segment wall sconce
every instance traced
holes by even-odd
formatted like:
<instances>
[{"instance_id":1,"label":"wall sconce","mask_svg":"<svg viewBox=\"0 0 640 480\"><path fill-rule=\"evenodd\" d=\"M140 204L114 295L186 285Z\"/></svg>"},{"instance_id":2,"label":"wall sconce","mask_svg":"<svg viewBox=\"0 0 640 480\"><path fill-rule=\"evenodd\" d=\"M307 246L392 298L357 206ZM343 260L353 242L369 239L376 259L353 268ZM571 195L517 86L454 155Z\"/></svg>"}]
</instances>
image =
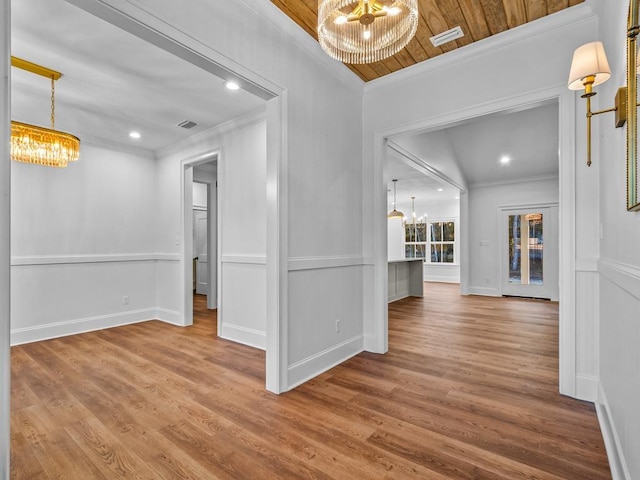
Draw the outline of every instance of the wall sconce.
<instances>
[{"instance_id":1,"label":"wall sconce","mask_svg":"<svg viewBox=\"0 0 640 480\"><path fill-rule=\"evenodd\" d=\"M596 95L592 88L607 81L612 76L602 42L593 42L584 45L575 50L570 71L568 86L569 90L586 90L581 97L586 99L587 105L587 166L591 166L591 116L616 111L615 124L616 128L622 127L626 121L626 87L619 88L615 98L615 107L595 112L591 112L591 97Z\"/></svg>"}]
</instances>

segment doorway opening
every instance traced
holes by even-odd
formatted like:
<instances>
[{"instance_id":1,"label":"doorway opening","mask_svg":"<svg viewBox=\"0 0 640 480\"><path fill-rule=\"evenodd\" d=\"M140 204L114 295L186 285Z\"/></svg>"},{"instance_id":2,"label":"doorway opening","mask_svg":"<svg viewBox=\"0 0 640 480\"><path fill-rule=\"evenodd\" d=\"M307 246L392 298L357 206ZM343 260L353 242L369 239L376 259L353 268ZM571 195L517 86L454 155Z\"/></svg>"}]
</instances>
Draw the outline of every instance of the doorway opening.
<instances>
[{"instance_id":1,"label":"doorway opening","mask_svg":"<svg viewBox=\"0 0 640 480\"><path fill-rule=\"evenodd\" d=\"M570 97L561 89L550 89L546 91L498 101L442 117L424 120L409 127L403 126L375 134L375 162L380 186L385 187L388 180L386 169L391 150L397 145L419 159L432 174L460 188L460 224L457 232L460 242L460 292L464 295L472 294L502 296L501 267L501 243L497 237L499 208L508 205L531 205L543 202L556 204L558 213L564 220L557 228L557 234L560 295L556 297L560 302L559 312L560 345L560 392L575 397L575 362L571 355L575 350L575 265L572 259L574 230L575 206L573 200L575 170L571 159L574 128ZM510 116L546 111L553 121L542 123L555 140L550 143L551 156L545 159L554 171L537 173L528 170L522 176L531 182L529 186L522 186L523 182L503 174L510 172L515 164L507 151L496 157L490 169L502 168L488 178L481 178L485 170L491 172L487 165L477 162L480 152L475 150L470 141L475 134L480 137L487 134L481 131L474 133L473 123L493 118L497 123L509 123ZM376 337L372 351L386 351L388 328L387 305L379 302L381 313L375 315L373 331L383 333ZM376 282L377 293L388 284L387 252L380 248L377 253ZM424 139L435 132L445 135L456 158L451 162L442 161L445 156L439 146L431 147ZM499 137L516 140L503 129L487 139ZM523 135L531 137L528 141L536 142L535 129L524 129ZM533 198L515 200L509 196L514 194L529 193ZM378 232L380 244L386 245L387 228ZM469 181L466 167L470 167L476 178ZM383 205L383 190L379 190L377 205ZM535 197L539 193L552 195L551 199ZM523 163L526 168L536 161L530 158ZM488 215L477 216L478 209L485 209Z\"/></svg>"}]
</instances>

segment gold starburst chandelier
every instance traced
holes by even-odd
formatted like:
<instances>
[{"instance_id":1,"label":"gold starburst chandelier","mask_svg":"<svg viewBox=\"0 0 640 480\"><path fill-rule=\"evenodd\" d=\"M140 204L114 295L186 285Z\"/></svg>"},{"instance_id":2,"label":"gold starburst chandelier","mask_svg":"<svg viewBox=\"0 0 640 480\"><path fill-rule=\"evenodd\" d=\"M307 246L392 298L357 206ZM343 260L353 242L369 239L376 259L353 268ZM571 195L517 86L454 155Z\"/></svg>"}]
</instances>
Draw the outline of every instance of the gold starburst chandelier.
<instances>
[{"instance_id":1,"label":"gold starburst chandelier","mask_svg":"<svg viewBox=\"0 0 640 480\"><path fill-rule=\"evenodd\" d=\"M320 45L329 56L345 63L355 64L372 63L393 55L406 46L416 33L418 22L418 9L417 0L319 0L318 13L318 37Z\"/></svg>"},{"instance_id":2,"label":"gold starburst chandelier","mask_svg":"<svg viewBox=\"0 0 640 480\"><path fill-rule=\"evenodd\" d=\"M55 81L62 77L61 73L12 56L12 66L43 76L51 80L51 129L13 121L11 123L11 158L16 161L55 167L66 167L70 161L75 161L79 159L80 140L73 135L55 130Z\"/></svg>"}]
</instances>

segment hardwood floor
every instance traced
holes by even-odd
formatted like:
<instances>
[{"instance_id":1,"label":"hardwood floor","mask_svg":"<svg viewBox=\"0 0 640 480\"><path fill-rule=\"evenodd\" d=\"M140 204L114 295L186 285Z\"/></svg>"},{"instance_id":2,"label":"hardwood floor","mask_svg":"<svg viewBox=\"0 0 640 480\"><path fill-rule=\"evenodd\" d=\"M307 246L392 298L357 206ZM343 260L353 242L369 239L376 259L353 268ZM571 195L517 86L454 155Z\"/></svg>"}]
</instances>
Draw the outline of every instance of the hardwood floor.
<instances>
[{"instance_id":1,"label":"hardwood floor","mask_svg":"<svg viewBox=\"0 0 640 480\"><path fill-rule=\"evenodd\" d=\"M155 321L14 347L12 351L12 479L272 479L297 478L340 479L611 479L602 438L593 405L558 395L558 304L542 301L458 296L457 286L427 283L425 299L411 298L391 304L389 314L389 353L384 355L364 353L288 393L277 396L264 391L264 352L215 338L216 318L205 307L203 297L196 297L195 326L183 329Z\"/></svg>"}]
</instances>

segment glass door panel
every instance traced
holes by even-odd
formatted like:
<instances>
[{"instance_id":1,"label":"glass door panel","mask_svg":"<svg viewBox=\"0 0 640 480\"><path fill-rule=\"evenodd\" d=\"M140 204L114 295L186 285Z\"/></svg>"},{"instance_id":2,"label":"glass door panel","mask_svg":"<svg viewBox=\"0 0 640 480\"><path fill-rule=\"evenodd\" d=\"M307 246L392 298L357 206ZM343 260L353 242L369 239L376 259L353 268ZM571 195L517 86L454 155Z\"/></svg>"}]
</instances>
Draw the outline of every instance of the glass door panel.
<instances>
[{"instance_id":1,"label":"glass door panel","mask_svg":"<svg viewBox=\"0 0 640 480\"><path fill-rule=\"evenodd\" d=\"M543 285L543 258L544 252L543 229L543 213L533 213L521 215L508 215L509 268L509 283L525 285Z\"/></svg>"}]
</instances>

